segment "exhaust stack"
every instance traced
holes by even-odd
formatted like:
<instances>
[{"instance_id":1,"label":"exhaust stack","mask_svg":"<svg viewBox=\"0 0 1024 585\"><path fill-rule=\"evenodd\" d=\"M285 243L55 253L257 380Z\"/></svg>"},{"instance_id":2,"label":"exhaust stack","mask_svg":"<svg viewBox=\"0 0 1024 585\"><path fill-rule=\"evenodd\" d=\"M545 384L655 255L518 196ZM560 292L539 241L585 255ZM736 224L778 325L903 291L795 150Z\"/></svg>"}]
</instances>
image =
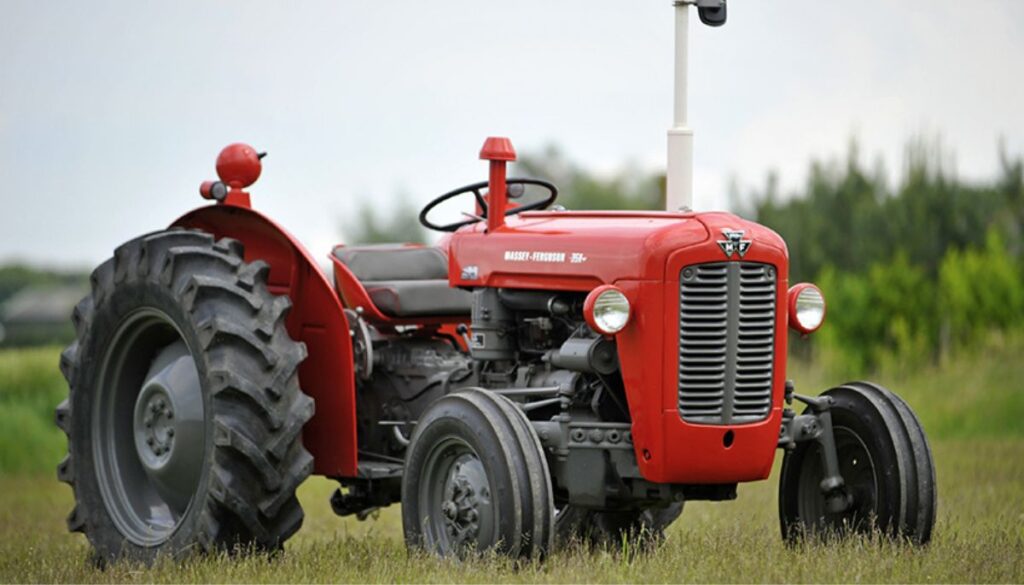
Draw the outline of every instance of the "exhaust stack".
<instances>
[{"instance_id":1,"label":"exhaust stack","mask_svg":"<svg viewBox=\"0 0 1024 585\"><path fill-rule=\"evenodd\" d=\"M726 17L726 9L725 0L674 0L675 20L675 60L673 126L668 130L666 205L666 211L688 210L693 208L693 131L688 125L687 119L688 47L689 9L690 5L696 5L700 19L704 24L717 27L725 23Z\"/></svg>"}]
</instances>

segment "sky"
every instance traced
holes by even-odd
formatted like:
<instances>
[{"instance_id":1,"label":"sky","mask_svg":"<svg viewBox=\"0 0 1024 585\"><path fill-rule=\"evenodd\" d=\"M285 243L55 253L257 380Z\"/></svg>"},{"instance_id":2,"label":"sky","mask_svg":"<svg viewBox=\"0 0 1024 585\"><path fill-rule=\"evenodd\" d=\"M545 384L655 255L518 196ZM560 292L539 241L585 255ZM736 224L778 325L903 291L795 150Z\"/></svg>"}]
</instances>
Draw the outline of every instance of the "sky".
<instances>
[{"instance_id":1,"label":"sky","mask_svg":"<svg viewBox=\"0 0 1024 585\"><path fill-rule=\"evenodd\" d=\"M251 190L255 206L288 227L319 259L340 241L363 201L385 213L402 197L419 206L435 195L486 178L486 165L476 158L485 136L508 135L520 152L538 151L553 143L584 168L610 174L627 166L664 169L665 132L672 122L673 16L669 0L520 0L509 2L462 0L368 2L219 0L136 1L4 0L0 5L0 261L20 260L58 267L82 267L100 263L122 241L161 228L201 202L198 183L215 178L214 161L223 145L241 140L268 152L262 178ZM714 30L691 22L689 119L695 131L695 208L724 209L730 183L755 189L774 169L785 192L802 186L810 160L843 157L852 136L869 162L879 157L897 181L905 145L912 136L938 137L953 153L957 175L971 181L996 176L1000 139L1011 156L1024 155L1024 3L1017 0L936 0L825 2L818 0L731 0L728 25Z\"/></svg>"}]
</instances>

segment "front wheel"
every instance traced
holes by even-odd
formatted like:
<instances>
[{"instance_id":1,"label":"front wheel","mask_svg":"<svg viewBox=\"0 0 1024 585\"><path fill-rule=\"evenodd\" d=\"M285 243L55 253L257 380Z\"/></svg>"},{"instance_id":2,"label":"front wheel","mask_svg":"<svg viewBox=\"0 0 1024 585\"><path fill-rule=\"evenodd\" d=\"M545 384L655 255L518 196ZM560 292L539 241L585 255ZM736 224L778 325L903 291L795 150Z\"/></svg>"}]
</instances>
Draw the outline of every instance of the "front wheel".
<instances>
[{"instance_id":1,"label":"front wheel","mask_svg":"<svg viewBox=\"0 0 1024 585\"><path fill-rule=\"evenodd\" d=\"M441 398L430 407L417 424L408 449L402 486L402 514L405 537L409 547L425 549L441 556L463 557L491 550L513 558L539 558L550 550L553 532L553 504L549 471L537 436L523 413L506 398L480 389L466 389Z\"/></svg>"},{"instance_id":2,"label":"front wheel","mask_svg":"<svg viewBox=\"0 0 1024 585\"><path fill-rule=\"evenodd\" d=\"M886 534L924 544L930 540L935 520L937 499L934 465L930 448L920 423L907 404L891 391L869 382L853 382L825 391L833 400L830 410L840 475L843 479L848 506L841 512L830 512L819 484L825 476L819 443L812 441L802 442L784 456L779 491L779 509L782 534L789 542L808 535L863 533L876 529Z\"/></svg>"}]
</instances>

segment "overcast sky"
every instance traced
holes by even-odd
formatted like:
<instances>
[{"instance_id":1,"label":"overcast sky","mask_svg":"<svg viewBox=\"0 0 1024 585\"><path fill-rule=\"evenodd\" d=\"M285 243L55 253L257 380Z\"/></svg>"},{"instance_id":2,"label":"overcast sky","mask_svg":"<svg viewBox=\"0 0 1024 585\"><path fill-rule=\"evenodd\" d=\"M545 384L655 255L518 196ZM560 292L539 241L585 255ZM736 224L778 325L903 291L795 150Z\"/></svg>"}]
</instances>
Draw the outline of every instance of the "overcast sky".
<instances>
[{"instance_id":1,"label":"overcast sky","mask_svg":"<svg viewBox=\"0 0 1024 585\"><path fill-rule=\"evenodd\" d=\"M20 259L67 266L98 263L125 239L162 227L200 202L196 186L214 175L213 161L222 145L242 140L269 152L262 178L252 191L256 206L284 223L320 257L344 237L339 227L363 200L386 208L402 191L417 204L456 186L485 178L486 168L476 157L486 135L508 135L521 152L558 143L571 158L596 171L612 172L628 164L654 169L664 166L665 131L671 121L673 11L669 0L508 1L459 0L367 2L315 1L74 1L2 0L0 9L0 260ZM855 134L868 158L880 154L897 175L907 137L917 134L939 135L956 154L956 170L964 178L990 178L998 169L997 142L1003 136L1011 156L1024 153L1024 3L1019 0L869 0L834 2L815 0L731 0L729 24L718 30L692 24L690 121L696 132L696 207L723 209L731 176L744 185L761 185L768 170L778 169L785 189L803 184L809 159L841 156Z\"/></svg>"}]
</instances>

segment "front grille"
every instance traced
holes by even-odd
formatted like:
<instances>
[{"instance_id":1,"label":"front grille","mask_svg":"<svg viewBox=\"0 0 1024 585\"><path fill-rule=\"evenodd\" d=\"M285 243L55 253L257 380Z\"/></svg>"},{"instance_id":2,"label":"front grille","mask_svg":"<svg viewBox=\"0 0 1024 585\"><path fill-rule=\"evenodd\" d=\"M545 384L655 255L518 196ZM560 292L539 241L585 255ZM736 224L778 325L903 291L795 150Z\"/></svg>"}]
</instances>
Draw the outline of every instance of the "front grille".
<instances>
[{"instance_id":1,"label":"front grille","mask_svg":"<svg viewBox=\"0 0 1024 585\"><path fill-rule=\"evenodd\" d=\"M687 266L680 273L679 370L678 386L679 410L684 421L707 424L733 424L755 422L766 418L771 408L776 290L776 273L772 265L747 262L722 262Z\"/></svg>"}]
</instances>

